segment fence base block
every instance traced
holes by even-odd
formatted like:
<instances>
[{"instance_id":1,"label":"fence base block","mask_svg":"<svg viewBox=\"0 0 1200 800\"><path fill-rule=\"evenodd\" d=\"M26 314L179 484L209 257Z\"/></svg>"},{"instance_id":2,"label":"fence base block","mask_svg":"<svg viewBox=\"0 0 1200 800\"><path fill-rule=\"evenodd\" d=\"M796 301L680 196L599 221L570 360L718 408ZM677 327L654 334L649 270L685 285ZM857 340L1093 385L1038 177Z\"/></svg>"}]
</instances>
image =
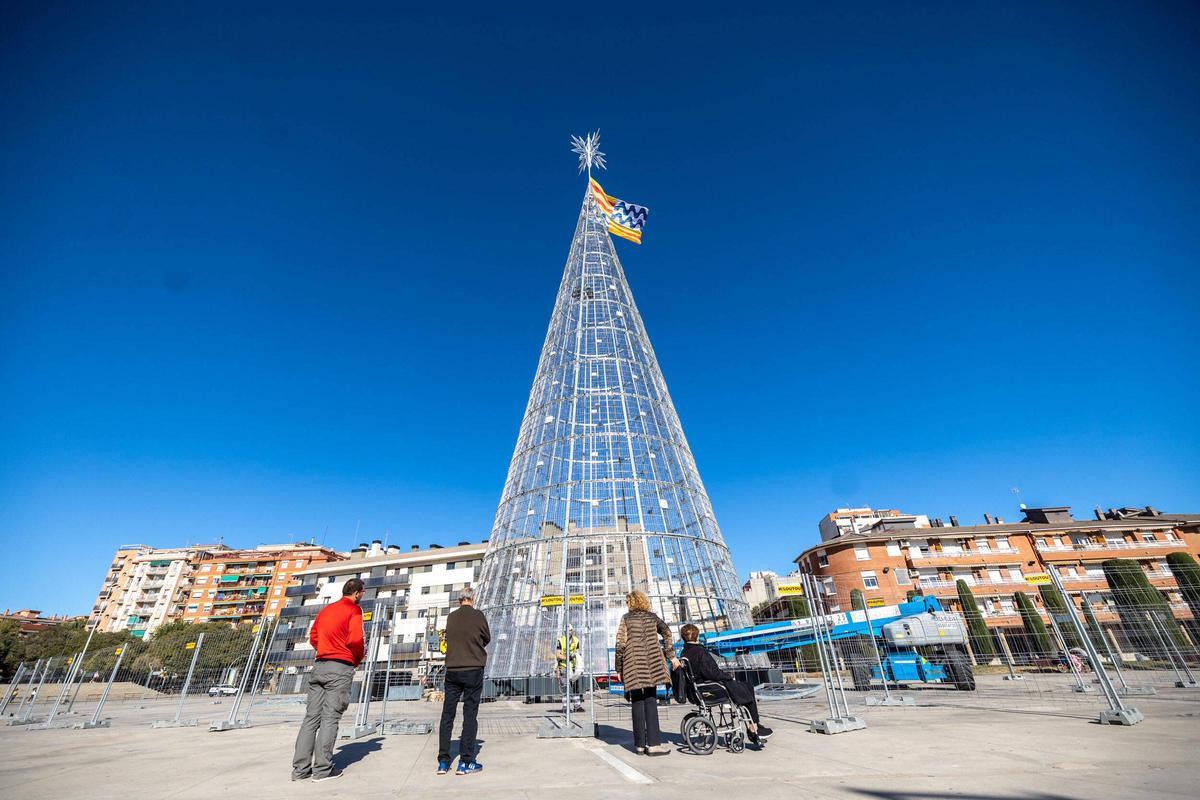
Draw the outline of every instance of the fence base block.
<instances>
[{"instance_id":1,"label":"fence base block","mask_svg":"<svg viewBox=\"0 0 1200 800\"><path fill-rule=\"evenodd\" d=\"M97 722L85 721L77 724L71 727L77 730L103 728L107 728L111 727L111 719L104 719Z\"/></svg>"},{"instance_id":2,"label":"fence base block","mask_svg":"<svg viewBox=\"0 0 1200 800\"><path fill-rule=\"evenodd\" d=\"M20 726L37 724L38 720L30 719L11 719L6 722L6 725L11 726Z\"/></svg>"},{"instance_id":3,"label":"fence base block","mask_svg":"<svg viewBox=\"0 0 1200 800\"><path fill-rule=\"evenodd\" d=\"M371 723L363 725L357 725L339 730L339 739L356 739L373 734L379 731L379 723Z\"/></svg>"},{"instance_id":4,"label":"fence base block","mask_svg":"<svg viewBox=\"0 0 1200 800\"><path fill-rule=\"evenodd\" d=\"M866 722L857 716L848 716L811 721L810 728L811 732L833 735L867 728Z\"/></svg>"},{"instance_id":5,"label":"fence base block","mask_svg":"<svg viewBox=\"0 0 1200 800\"><path fill-rule=\"evenodd\" d=\"M1130 686L1122 688L1117 688L1116 693L1120 696L1152 696L1157 694L1156 688L1152 686Z\"/></svg>"},{"instance_id":6,"label":"fence base block","mask_svg":"<svg viewBox=\"0 0 1200 800\"><path fill-rule=\"evenodd\" d=\"M382 728L380 732L385 735L426 735L431 733L433 729L433 723L424 721L396 720L387 722Z\"/></svg>"},{"instance_id":7,"label":"fence base block","mask_svg":"<svg viewBox=\"0 0 1200 800\"><path fill-rule=\"evenodd\" d=\"M1023 675L1015 675L1007 675L1003 677L1003 680L1008 681L1021 681L1026 679Z\"/></svg>"},{"instance_id":8,"label":"fence base block","mask_svg":"<svg viewBox=\"0 0 1200 800\"><path fill-rule=\"evenodd\" d=\"M1102 724L1130 726L1136 724L1144 719L1144 715L1136 708L1127 708L1122 710L1108 710L1100 712L1099 721Z\"/></svg>"},{"instance_id":9,"label":"fence base block","mask_svg":"<svg viewBox=\"0 0 1200 800\"><path fill-rule=\"evenodd\" d=\"M232 722L225 720L210 722L209 731L214 732L218 732L237 729L249 728L251 725L243 720L236 720Z\"/></svg>"},{"instance_id":10,"label":"fence base block","mask_svg":"<svg viewBox=\"0 0 1200 800\"><path fill-rule=\"evenodd\" d=\"M199 725L199 719L192 719L188 720L160 720L152 723L152 728L157 728L194 727Z\"/></svg>"},{"instance_id":11,"label":"fence base block","mask_svg":"<svg viewBox=\"0 0 1200 800\"><path fill-rule=\"evenodd\" d=\"M871 696L867 696L865 700L866 706L916 706L915 698L911 696L898 695L894 695L890 697L878 698Z\"/></svg>"},{"instance_id":12,"label":"fence base block","mask_svg":"<svg viewBox=\"0 0 1200 800\"><path fill-rule=\"evenodd\" d=\"M1074 692L1079 693L1088 693L1094 691L1095 686L1087 685L1076 685L1072 687Z\"/></svg>"},{"instance_id":13,"label":"fence base block","mask_svg":"<svg viewBox=\"0 0 1200 800\"><path fill-rule=\"evenodd\" d=\"M1193 689L1200 689L1200 683L1192 682L1176 681L1174 685L1176 688Z\"/></svg>"},{"instance_id":14,"label":"fence base block","mask_svg":"<svg viewBox=\"0 0 1200 800\"><path fill-rule=\"evenodd\" d=\"M564 718L551 717L539 726L537 733L537 738L591 738L592 733L573 721L568 726Z\"/></svg>"}]
</instances>

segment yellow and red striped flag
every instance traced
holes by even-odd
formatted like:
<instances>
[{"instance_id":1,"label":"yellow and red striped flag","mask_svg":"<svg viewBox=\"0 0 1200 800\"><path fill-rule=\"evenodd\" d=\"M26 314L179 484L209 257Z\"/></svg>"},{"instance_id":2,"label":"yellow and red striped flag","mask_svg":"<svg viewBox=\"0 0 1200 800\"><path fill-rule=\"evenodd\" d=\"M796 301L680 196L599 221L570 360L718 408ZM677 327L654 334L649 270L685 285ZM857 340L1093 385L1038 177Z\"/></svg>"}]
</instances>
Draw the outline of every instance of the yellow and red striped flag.
<instances>
[{"instance_id":1,"label":"yellow and red striped flag","mask_svg":"<svg viewBox=\"0 0 1200 800\"><path fill-rule=\"evenodd\" d=\"M590 178L590 190L597 204L608 219L608 232L637 244L641 243L642 230L648 215L648 208L623 201L607 194L595 179Z\"/></svg>"}]
</instances>

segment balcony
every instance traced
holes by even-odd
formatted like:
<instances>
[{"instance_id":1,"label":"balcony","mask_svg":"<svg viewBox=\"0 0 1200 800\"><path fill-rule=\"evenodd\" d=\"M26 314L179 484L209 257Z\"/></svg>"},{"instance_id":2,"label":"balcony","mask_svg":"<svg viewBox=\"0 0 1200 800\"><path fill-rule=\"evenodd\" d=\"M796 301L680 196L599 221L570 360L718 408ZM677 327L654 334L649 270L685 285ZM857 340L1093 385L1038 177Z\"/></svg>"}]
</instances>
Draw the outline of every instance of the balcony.
<instances>
[{"instance_id":1,"label":"balcony","mask_svg":"<svg viewBox=\"0 0 1200 800\"><path fill-rule=\"evenodd\" d=\"M1107 541L1103 543L1083 542L1068 544L1051 545L1035 544L1039 552L1079 552L1128 550L1162 548L1175 549L1186 548L1186 543L1181 540L1177 541L1170 541L1156 540L1151 542L1126 540L1121 542Z\"/></svg>"},{"instance_id":2,"label":"balcony","mask_svg":"<svg viewBox=\"0 0 1200 800\"><path fill-rule=\"evenodd\" d=\"M985 558L995 555L1008 555L1021 554L1019 549L1012 547L991 547L986 550L935 551L926 551L915 554L909 551L908 556L911 561L918 561L940 559L969 558Z\"/></svg>"},{"instance_id":3,"label":"balcony","mask_svg":"<svg viewBox=\"0 0 1200 800\"><path fill-rule=\"evenodd\" d=\"M300 663L312 661L314 659L316 650L273 650L268 652L267 661L274 664L289 663Z\"/></svg>"},{"instance_id":4,"label":"balcony","mask_svg":"<svg viewBox=\"0 0 1200 800\"><path fill-rule=\"evenodd\" d=\"M364 588L385 588L397 586L408 586L411 580L411 576L407 574L396 574L398 575L382 576L369 578L364 581Z\"/></svg>"},{"instance_id":5,"label":"balcony","mask_svg":"<svg viewBox=\"0 0 1200 800\"><path fill-rule=\"evenodd\" d=\"M296 606L290 606L282 608L278 615L283 618L314 617L326 606L322 604L320 605Z\"/></svg>"},{"instance_id":6,"label":"balcony","mask_svg":"<svg viewBox=\"0 0 1200 800\"><path fill-rule=\"evenodd\" d=\"M286 587L284 594L287 597L293 597L314 594L318 591L319 585L314 583Z\"/></svg>"}]
</instances>

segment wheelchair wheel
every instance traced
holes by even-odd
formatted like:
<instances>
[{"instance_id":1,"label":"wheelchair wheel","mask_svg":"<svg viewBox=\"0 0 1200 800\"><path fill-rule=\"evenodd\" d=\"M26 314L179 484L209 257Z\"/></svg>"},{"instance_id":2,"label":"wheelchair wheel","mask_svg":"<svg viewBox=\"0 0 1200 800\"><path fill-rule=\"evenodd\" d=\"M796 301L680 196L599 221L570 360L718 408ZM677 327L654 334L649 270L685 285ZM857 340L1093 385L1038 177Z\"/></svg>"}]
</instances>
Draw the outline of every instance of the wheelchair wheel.
<instances>
[{"instance_id":1,"label":"wheelchair wheel","mask_svg":"<svg viewBox=\"0 0 1200 800\"><path fill-rule=\"evenodd\" d=\"M728 744L728 748L731 753L740 753L744 751L746 743L745 733L738 731L733 733L729 734Z\"/></svg>"},{"instance_id":2,"label":"wheelchair wheel","mask_svg":"<svg viewBox=\"0 0 1200 800\"><path fill-rule=\"evenodd\" d=\"M680 725L680 734L686 742L687 736L687 726L691 719L701 716L698 711L689 711L682 719Z\"/></svg>"},{"instance_id":3,"label":"wheelchair wheel","mask_svg":"<svg viewBox=\"0 0 1200 800\"><path fill-rule=\"evenodd\" d=\"M718 737L717 732L710 720L696 713L683 727L683 739L691 751L697 754L706 755L712 753L716 746Z\"/></svg>"}]
</instances>

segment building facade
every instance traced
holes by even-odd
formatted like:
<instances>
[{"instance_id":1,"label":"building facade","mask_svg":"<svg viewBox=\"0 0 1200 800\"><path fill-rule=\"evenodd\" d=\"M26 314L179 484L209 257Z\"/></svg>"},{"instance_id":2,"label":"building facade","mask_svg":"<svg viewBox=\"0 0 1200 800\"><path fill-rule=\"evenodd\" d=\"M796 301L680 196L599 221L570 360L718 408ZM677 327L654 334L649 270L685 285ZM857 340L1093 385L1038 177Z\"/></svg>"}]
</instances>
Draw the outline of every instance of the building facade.
<instances>
[{"instance_id":1,"label":"building facade","mask_svg":"<svg viewBox=\"0 0 1200 800\"><path fill-rule=\"evenodd\" d=\"M346 560L311 566L293 574L297 583L284 591L288 604L280 610L280 626L271 643L269 661L289 675L302 676L313 663L314 653L307 638L314 618L328 603L340 600L345 581L360 577L366 586L361 606L366 613L384 612L384 620L395 619L385 639L369 645L368 657L380 661L393 660L393 683L406 683L422 675L443 658L438 646L447 616L456 606L457 591L477 583L487 543L461 542L452 548L432 545L424 549L415 546L406 552L395 546L385 548L378 540L355 549ZM366 621L368 636L372 621Z\"/></svg>"},{"instance_id":2,"label":"building facade","mask_svg":"<svg viewBox=\"0 0 1200 800\"><path fill-rule=\"evenodd\" d=\"M342 560L346 557L325 547L303 543L263 545L253 549L217 551L198 554L187 584L181 587L176 601L174 617L187 622L228 622L232 624L251 623L266 617L275 617L286 604L286 589L300 583L297 574L317 566Z\"/></svg>"},{"instance_id":3,"label":"building facade","mask_svg":"<svg viewBox=\"0 0 1200 800\"><path fill-rule=\"evenodd\" d=\"M192 574L201 558L230 549L221 544L209 544L170 549L147 549L130 556L119 571L125 578L125 582L114 589L118 596L115 611L104 630L110 632L129 631L134 637L145 638L163 624L177 618L179 604L183 594L190 585Z\"/></svg>"},{"instance_id":4,"label":"building facade","mask_svg":"<svg viewBox=\"0 0 1200 800\"><path fill-rule=\"evenodd\" d=\"M27 609L14 610L5 609L0 615L0 622L15 622L18 626L18 635L24 637L39 633L54 626L86 619L84 616L59 615L43 616L39 610Z\"/></svg>"},{"instance_id":5,"label":"building facade","mask_svg":"<svg viewBox=\"0 0 1200 800\"><path fill-rule=\"evenodd\" d=\"M98 625L98 630L107 632L113 630L123 605L125 590L129 585L134 566L133 558L154 549L144 544L125 544L118 547L109 566L89 618L89 625Z\"/></svg>"},{"instance_id":6,"label":"building facade","mask_svg":"<svg viewBox=\"0 0 1200 800\"><path fill-rule=\"evenodd\" d=\"M1086 602L1100 625L1118 630L1121 624L1101 563L1114 557L1135 561L1181 622L1194 620L1165 559L1170 552L1185 552L1200 558L1199 515L1166 515L1151 509L1113 509L1090 520L1073 519L1067 507L1024 509L1022 522L1008 523L986 516L986 524L962 526L952 516L950 526L923 516L886 513L869 525L849 527L802 552L795 560L799 568L817 577L826 603L834 611L851 609L851 591L860 590L867 602L889 605L906 600L913 592L936 597L948 609L962 612L956 583L961 580L969 586L989 629L1020 629L1022 620L1013 595L1024 593L1043 617L1049 619L1038 586L1031 582L1053 569L1062 580L1065 591L1080 610ZM1128 645L1117 630L1110 633L1118 649Z\"/></svg>"}]
</instances>

